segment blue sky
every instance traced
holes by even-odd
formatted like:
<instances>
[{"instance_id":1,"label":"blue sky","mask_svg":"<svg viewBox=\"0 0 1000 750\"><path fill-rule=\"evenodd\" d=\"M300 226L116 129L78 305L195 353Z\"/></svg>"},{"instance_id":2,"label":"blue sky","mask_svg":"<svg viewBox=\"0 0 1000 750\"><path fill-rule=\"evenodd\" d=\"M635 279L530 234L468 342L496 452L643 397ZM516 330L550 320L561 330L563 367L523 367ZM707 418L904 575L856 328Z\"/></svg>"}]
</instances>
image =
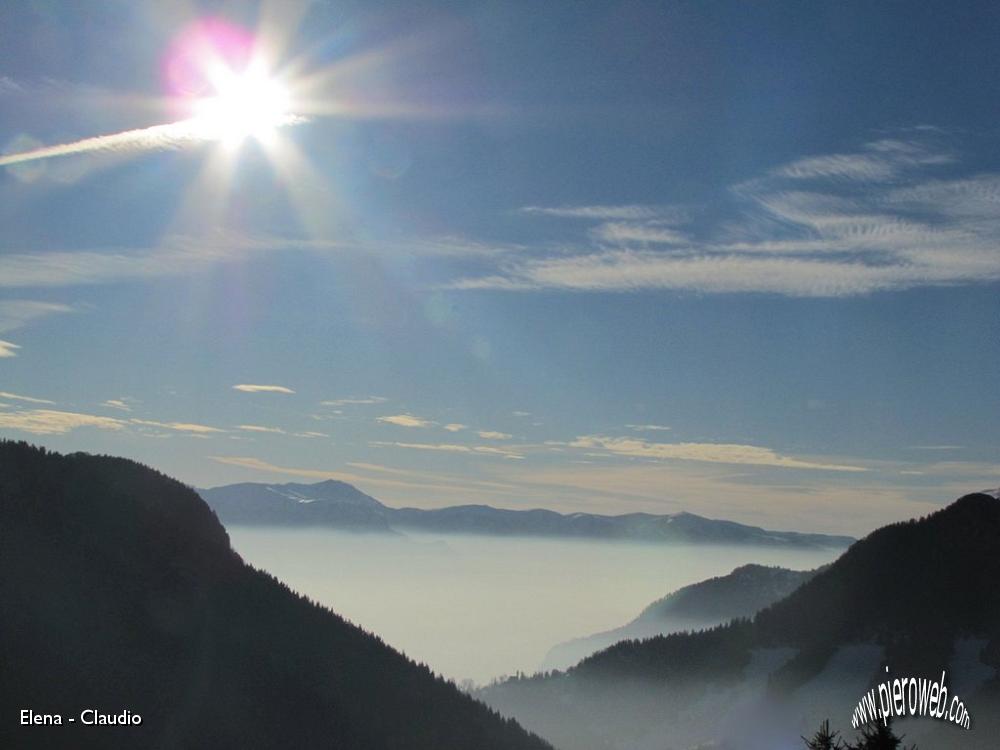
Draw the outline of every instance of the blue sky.
<instances>
[{"instance_id":1,"label":"blue sky","mask_svg":"<svg viewBox=\"0 0 1000 750\"><path fill-rule=\"evenodd\" d=\"M209 19L256 34L303 118L260 142L171 141L166 148L105 143L99 150L8 165L0 179L0 433L56 448L126 454L198 486L244 481L346 479L389 503L431 506L464 502L604 512L684 510L776 527L863 533L881 523L926 512L964 492L1000 485L1000 387L1000 59L996 54L1000 12L994 4L823 2L729 3L311 3L295 4L44 3L6 5L0 13L0 143L8 154L173 122L181 117L171 61L191 24Z\"/></svg>"}]
</instances>

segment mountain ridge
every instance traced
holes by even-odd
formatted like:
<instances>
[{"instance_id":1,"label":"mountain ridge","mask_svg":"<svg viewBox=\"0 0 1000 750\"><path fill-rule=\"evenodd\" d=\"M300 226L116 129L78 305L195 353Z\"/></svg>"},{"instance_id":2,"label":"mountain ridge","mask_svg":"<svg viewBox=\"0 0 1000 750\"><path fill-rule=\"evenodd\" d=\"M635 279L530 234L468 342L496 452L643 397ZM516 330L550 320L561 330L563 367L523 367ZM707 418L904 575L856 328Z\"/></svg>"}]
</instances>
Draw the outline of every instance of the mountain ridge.
<instances>
[{"instance_id":1,"label":"mountain ridge","mask_svg":"<svg viewBox=\"0 0 1000 750\"><path fill-rule=\"evenodd\" d=\"M789 531L775 531L726 520L705 518L688 512L660 515L645 513L610 515L577 512L565 514L545 509L513 510L478 504L466 504L434 509L393 508L362 492L352 485L334 480L315 484L287 483L283 484L243 483L198 490L224 523L241 525L325 526L353 531L388 533L407 530L446 533L537 536L646 542L651 543L742 544L803 548L842 548L853 542L852 537Z\"/></svg>"}]
</instances>

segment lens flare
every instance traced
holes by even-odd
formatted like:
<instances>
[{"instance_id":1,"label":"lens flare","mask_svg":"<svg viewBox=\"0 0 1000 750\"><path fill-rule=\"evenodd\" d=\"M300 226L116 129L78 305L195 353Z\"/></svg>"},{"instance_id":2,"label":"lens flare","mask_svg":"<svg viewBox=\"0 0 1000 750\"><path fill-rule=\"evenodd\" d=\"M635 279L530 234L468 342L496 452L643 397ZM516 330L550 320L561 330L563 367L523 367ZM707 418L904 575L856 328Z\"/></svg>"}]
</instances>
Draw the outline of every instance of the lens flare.
<instances>
[{"instance_id":1,"label":"lens flare","mask_svg":"<svg viewBox=\"0 0 1000 750\"><path fill-rule=\"evenodd\" d=\"M235 146L250 138L263 141L272 141L276 128L289 123L290 98L288 89L274 76L271 64L264 56L262 39L248 30L219 18L206 18L193 23L180 33L172 45L165 62L164 70L168 87L177 98L177 103L201 135L208 140L217 140L228 146Z\"/></svg>"},{"instance_id":2,"label":"lens flare","mask_svg":"<svg viewBox=\"0 0 1000 750\"><path fill-rule=\"evenodd\" d=\"M221 18L211 17L195 20L179 32L170 45L164 58L162 71L164 83L169 95L181 101L210 95L212 88L211 71L216 67L223 67L232 70L243 70L247 69L256 52L257 42L251 31Z\"/></svg>"}]
</instances>

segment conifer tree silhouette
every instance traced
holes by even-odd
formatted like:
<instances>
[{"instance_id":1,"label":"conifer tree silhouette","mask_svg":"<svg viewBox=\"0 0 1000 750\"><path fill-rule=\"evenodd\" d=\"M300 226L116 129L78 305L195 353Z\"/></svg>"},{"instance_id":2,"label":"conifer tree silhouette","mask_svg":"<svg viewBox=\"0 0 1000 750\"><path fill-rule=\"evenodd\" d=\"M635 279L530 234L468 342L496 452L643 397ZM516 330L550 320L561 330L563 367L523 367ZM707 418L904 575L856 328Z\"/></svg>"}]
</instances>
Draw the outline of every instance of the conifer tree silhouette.
<instances>
[{"instance_id":1,"label":"conifer tree silhouette","mask_svg":"<svg viewBox=\"0 0 1000 750\"><path fill-rule=\"evenodd\" d=\"M839 737L839 731L830 731L829 720L827 719L821 723L820 727L814 735L810 738L802 738L809 750L846 750L845 744Z\"/></svg>"},{"instance_id":2,"label":"conifer tree silhouette","mask_svg":"<svg viewBox=\"0 0 1000 750\"><path fill-rule=\"evenodd\" d=\"M862 726L861 735L854 744L846 743L839 737L839 732L830 729L829 720L824 720L814 735L810 738L802 737L808 750L918 750L916 744L905 747L902 743L903 737L897 737L893 730L891 720L886 724L876 722Z\"/></svg>"},{"instance_id":3,"label":"conifer tree silhouette","mask_svg":"<svg viewBox=\"0 0 1000 750\"><path fill-rule=\"evenodd\" d=\"M917 750L916 745L911 745L908 749L902 745L902 737L897 737L893 730L891 719L888 723L875 722L865 725L861 731L861 736L856 744L851 746L851 750Z\"/></svg>"}]
</instances>

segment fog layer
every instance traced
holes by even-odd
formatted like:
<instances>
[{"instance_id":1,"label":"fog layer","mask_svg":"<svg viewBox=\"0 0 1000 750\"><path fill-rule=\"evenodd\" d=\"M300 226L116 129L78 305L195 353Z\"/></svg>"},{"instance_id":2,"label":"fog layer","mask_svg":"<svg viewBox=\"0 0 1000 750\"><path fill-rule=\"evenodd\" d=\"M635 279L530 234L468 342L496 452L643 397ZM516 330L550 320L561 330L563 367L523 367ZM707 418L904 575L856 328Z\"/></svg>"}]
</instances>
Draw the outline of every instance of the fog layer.
<instances>
[{"instance_id":1,"label":"fog layer","mask_svg":"<svg viewBox=\"0 0 1000 750\"><path fill-rule=\"evenodd\" d=\"M810 551L749 547L675 546L477 536L431 535L355 535L323 530L300 531L268 528L233 527L229 529L234 547L250 563L271 572L293 588L313 598L447 677L483 683L497 676L537 670L549 648L559 642L620 626L635 617L648 603L682 586L729 572L735 567L751 562L805 570L833 560L839 551Z\"/></svg>"}]
</instances>

